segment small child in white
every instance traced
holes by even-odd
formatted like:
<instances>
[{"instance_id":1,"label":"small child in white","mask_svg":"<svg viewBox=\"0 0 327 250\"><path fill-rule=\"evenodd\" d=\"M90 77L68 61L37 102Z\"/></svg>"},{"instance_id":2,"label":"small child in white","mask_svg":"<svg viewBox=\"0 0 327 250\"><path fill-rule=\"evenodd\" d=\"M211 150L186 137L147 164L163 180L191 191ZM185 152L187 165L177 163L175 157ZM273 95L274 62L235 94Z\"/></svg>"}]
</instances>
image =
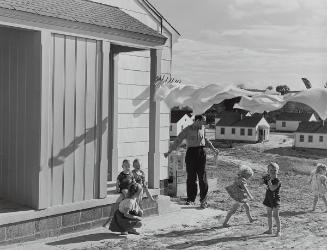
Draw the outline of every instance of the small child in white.
<instances>
[{"instance_id":1,"label":"small child in white","mask_svg":"<svg viewBox=\"0 0 327 250\"><path fill-rule=\"evenodd\" d=\"M326 208L326 213L327 211L327 201L325 195L327 192L327 179L326 175L327 169L326 165L319 162L316 166L316 170L314 170L311 174L309 183L311 184L311 188L314 196L313 205L312 211L315 211L316 207L319 197L324 201Z\"/></svg>"},{"instance_id":2,"label":"small child in white","mask_svg":"<svg viewBox=\"0 0 327 250\"><path fill-rule=\"evenodd\" d=\"M226 187L226 190L230 196L230 197L234 199L235 201L232 207L227 214L225 219L223 223L223 227L227 227L231 226L227 223L231 217L237 210L240 206L244 207L248 218L251 224L254 220L250 213L250 208L248 202L249 199L253 200L253 197L249 191L247 187L247 180L251 177L253 176L253 171L250 167L246 166L241 166L238 175L235 179L233 184L229 186Z\"/></svg>"}]
</instances>

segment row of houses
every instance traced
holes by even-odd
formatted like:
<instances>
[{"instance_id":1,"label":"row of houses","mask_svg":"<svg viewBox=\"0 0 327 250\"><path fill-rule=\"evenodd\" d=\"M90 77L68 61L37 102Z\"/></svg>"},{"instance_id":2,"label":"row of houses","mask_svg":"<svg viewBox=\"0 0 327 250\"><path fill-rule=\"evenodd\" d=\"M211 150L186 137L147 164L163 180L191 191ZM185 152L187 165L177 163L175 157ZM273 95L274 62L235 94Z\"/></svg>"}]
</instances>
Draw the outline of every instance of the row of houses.
<instances>
[{"instance_id":1,"label":"row of houses","mask_svg":"<svg viewBox=\"0 0 327 250\"><path fill-rule=\"evenodd\" d=\"M237 112L224 111L217 115L215 119L215 139L219 140L234 141L242 141L251 142L268 141L272 124L269 124L262 114L252 114L249 112L242 110L237 110ZM273 127L278 131L294 133L294 147L313 148L327 148L327 125L323 121L319 121L315 114L299 113L282 113L276 117L276 122ZM171 115L170 136L176 136L186 127L193 123L195 117L188 111L172 111Z\"/></svg>"}]
</instances>

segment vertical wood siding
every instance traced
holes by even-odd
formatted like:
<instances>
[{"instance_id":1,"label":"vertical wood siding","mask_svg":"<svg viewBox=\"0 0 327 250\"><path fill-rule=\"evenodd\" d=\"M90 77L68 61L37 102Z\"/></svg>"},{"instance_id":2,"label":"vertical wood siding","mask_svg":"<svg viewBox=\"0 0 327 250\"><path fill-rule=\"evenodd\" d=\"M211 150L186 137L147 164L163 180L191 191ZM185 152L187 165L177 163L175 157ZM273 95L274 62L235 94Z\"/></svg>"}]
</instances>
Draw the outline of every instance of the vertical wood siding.
<instances>
[{"instance_id":1,"label":"vertical wood siding","mask_svg":"<svg viewBox=\"0 0 327 250\"><path fill-rule=\"evenodd\" d=\"M95 198L99 196L99 181L100 161L98 158L100 148L99 145L100 136L102 136L102 122L99 118L100 98L100 76L102 64L101 57L102 51L101 42L99 41L55 34L53 34L51 39L53 48L51 73L52 77L52 97L50 101L51 119L52 122L51 127L52 135L50 140L51 148L49 163L51 171L51 186L50 190L51 198L51 206L70 203L83 200L87 200Z\"/></svg>"},{"instance_id":2,"label":"vertical wood siding","mask_svg":"<svg viewBox=\"0 0 327 250\"><path fill-rule=\"evenodd\" d=\"M2 197L23 204L35 207L38 200L38 167L39 169L40 109L40 34L36 32L20 31L8 28L0 28L0 115L1 119L0 132L0 193Z\"/></svg>"}]
</instances>

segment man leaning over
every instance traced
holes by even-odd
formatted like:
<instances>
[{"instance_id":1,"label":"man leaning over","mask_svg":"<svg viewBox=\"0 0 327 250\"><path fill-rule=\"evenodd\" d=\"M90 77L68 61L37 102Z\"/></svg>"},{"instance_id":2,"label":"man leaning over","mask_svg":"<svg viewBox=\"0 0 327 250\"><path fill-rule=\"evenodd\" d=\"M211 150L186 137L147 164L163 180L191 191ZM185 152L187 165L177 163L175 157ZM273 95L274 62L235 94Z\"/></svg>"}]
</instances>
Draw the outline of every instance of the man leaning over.
<instances>
[{"instance_id":1,"label":"man leaning over","mask_svg":"<svg viewBox=\"0 0 327 250\"><path fill-rule=\"evenodd\" d=\"M219 152L205 136L205 130L204 125L206 121L205 116L201 115L196 115L195 120L193 124L187 127L181 132L170 146L168 151L163 155L166 157L181 144L185 138L187 145L187 150L185 158L187 177L187 198L186 205L194 204L197 194L197 183L196 181L198 176L199 181L200 193L200 198L201 208L206 208L207 204L206 199L208 191L208 184L206 172L206 153L204 147L209 147L217 154Z\"/></svg>"}]
</instances>

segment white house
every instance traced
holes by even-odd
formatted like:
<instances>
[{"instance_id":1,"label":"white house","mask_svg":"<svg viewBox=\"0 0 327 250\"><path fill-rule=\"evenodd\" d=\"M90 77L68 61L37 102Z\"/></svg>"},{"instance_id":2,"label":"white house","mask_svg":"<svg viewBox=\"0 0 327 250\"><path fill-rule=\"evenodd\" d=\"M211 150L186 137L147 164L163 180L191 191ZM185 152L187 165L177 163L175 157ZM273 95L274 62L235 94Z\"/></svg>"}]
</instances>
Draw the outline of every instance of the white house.
<instances>
[{"instance_id":1,"label":"white house","mask_svg":"<svg viewBox=\"0 0 327 250\"><path fill-rule=\"evenodd\" d=\"M168 184L168 160L162 154L168 150L169 142L170 110L166 104L155 100L154 95L158 76L171 76L172 47L180 35L147 0L96 0L92 1L78 0L6 0L0 2L0 86L1 90L0 115L0 200L23 205L32 209L17 216L0 213L0 225L3 232L19 232L0 237L0 243L35 237L45 237L71 231L67 230L67 224L61 222L68 216L79 219L73 223L75 228L86 229L85 225L100 225L102 217L108 218L119 195L115 192L111 193L108 187L114 186L123 160L139 158L147 175L149 186L155 192ZM55 228L38 226L53 224L48 220L59 221Z\"/></svg>"},{"instance_id":2,"label":"white house","mask_svg":"<svg viewBox=\"0 0 327 250\"><path fill-rule=\"evenodd\" d=\"M186 111L178 110L171 112L171 117L170 132L170 136L176 136L185 128L190 125L194 122L194 116L192 116L190 112Z\"/></svg>"},{"instance_id":3,"label":"white house","mask_svg":"<svg viewBox=\"0 0 327 250\"><path fill-rule=\"evenodd\" d=\"M296 131L298 127L300 122L309 121L317 121L317 120L316 116L312 113L291 113L283 112L276 117L276 130L279 131L287 131L292 132Z\"/></svg>"},{"instance_id":4,"label":"white house","mask_svg":"<svg viewBox=\"0 0 327 250\"><path fill-rule=\"evenodd\" d=\"M301 122L297 130L295 131L294 136L294 145L295 147L304 148L312 148L327 149L327 123L322 121L313 121L309 122Z\"/></svg>"},{"instance_id":5,"label":"white house","mask_svg":"<svg viewBox=\"0 0 327 250\"><path fill-rule=\"evenodd\" d=\"M219 140L226 140L245 141L256 142L261 141L265 141L269 140L269 133L270 127L268 123L264 117L260 115L246 116L242 116L244 115L234 112L228 113L217 122L216 125L215 138Z\"/></svg>"}]
</instances>

